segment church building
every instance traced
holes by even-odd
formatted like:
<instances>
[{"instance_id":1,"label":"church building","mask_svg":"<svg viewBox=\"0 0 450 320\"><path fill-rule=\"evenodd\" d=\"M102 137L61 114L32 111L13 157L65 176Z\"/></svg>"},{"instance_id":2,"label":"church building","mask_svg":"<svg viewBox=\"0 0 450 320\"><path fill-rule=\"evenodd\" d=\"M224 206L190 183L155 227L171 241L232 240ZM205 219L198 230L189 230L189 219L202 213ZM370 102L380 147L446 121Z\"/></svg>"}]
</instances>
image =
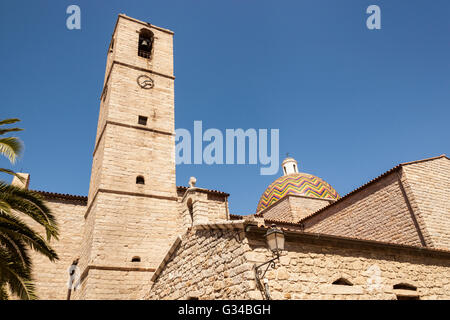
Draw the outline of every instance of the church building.
<instances>
[{"instance_id":1,"label":"church building","mask_svg":"<svg viewBox=\"0 0 450 320\"><path fill-rule=\"evenodd\" d=\"M56 217L60 227L60 239L51 243L61 259L54 264L38 254L33 255L37 293L41 299L349 299L450 299L450 159L444 155L400 164L342 197L326 180L302 171L302 165L289 156L282 163L282 175L266 188L253 212L244 216L230 213L228 205L229 193L201 188L192 177L189 186L176 186L175 155L173 32L121 14L117 20L108 49L103 89L101 93L97 132L93 147L92 167L88 196L82 196L38 191L46 200ZM28 183L15 179L12 184L27 187Z\"/></svg>"}]
</instances>

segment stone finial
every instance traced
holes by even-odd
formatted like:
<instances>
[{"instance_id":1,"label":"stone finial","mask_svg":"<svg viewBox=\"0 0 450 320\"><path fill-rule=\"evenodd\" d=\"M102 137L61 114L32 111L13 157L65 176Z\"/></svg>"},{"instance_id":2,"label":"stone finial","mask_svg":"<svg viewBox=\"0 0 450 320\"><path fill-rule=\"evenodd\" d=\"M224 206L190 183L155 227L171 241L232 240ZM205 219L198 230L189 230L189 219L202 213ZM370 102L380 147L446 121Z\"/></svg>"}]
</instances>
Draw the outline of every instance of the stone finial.
<instances>
[{"instance_id":1,"label":"stone finial","mask_svg":"<svg viewBox=\"0 0 450 320\"><path fill-rule=\"evenodd\" d=\"M256 220L254 216L255 215L247 215L249 216L245 216L244 219L245 222L255 222Z\"/></svg>"},{"instance_id":2,"label":"stone finial","mask_svg":"<svg viewBox=\"0 0 450 320\"><path fill-rule=\"evenodd\" d=\"M30 180L30 174L26 173L16 173L16 176L14 176L13 180L11 184L12 185L21 188L28 189Z\"/></svg>"},{"instance_id":3,"label":"stone finial","mask_svg":"<svg viewBox=\"0 0 450 320\"><path fill-rule=\"evenodd\" d=\"M189 182L189 187L191 188L195 187L195 185L197 181L198 180L194 177L190 177Z\"/></svg>"}]
</instances>

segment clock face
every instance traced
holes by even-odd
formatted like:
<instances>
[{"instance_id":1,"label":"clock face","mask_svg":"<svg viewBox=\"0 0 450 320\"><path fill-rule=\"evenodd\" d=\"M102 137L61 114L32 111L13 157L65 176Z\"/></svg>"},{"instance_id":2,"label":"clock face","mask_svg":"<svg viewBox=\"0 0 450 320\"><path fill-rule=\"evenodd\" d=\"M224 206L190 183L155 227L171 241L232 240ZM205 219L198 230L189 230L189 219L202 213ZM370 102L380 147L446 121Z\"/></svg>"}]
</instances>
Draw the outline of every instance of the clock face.
<instances>
[{"instance_id":1,"label":"clock face","mask_svg":"<svg viewBox=\"0 0 450 320\"><path fill-rule=\"evenodd\" d=\"M145 75L141 75L137 78L137 82L140 87L144 89L150 89L154 87L154 82L149 76Z\"/></svg>"}]
</instances>

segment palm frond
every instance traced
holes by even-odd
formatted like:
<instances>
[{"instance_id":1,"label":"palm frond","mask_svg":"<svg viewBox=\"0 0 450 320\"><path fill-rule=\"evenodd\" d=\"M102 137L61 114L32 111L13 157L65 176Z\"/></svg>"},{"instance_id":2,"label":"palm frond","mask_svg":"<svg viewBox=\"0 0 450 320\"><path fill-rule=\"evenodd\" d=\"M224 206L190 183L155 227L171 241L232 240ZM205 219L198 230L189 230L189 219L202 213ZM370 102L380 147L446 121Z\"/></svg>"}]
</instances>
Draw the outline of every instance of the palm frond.
<instances>
[{"instance_id":1,"label":"palm frond","mask_svg":"<svg viewBox=\"0 0 450 320\"><path fill-rule=\"evenodd\" d=\"M0 211L9 212L11 211L11 206L6 202L8 201L4 201L0 199Z\"/></svg>"},{"instance_id":2,"label":"palm frond","mask_svg":"<svg viewBox=\"0 0 450 320\"><path fill-rule=\"evenodd\" d=\"M9 297L7 289L6 283L0 283L0 300L9 300Z\"/></svg>"},{"instance_id":3,"label":"palm frond","mask_svg":"<svg viewBox=\"0 0 450 320\"><path fill-rule=\"evenodd\" d=\"M19 128L10 128L8 129L0 129L0 135L3 135L10 132L14 132L23 131L23 129Z\"/></svg>"},{"instance_id":4,"label":"palm frond","mask_svg":"<svg viewBox=\"0 0 450 320\"><path fill-rule=\"evenodd\" d=\"M31 268L26 269L11 258L10 254L4 249L0 247L0 273L2 276L2 283L7 283L11 292L16 295L23 300L32 300L37 299L35 287L33 283L33 279L31 275Z\"/></svg>"},{"instance_id":5,"label":"palm frond","mask_svg":"<svg viewBox=\"0 0 450 320\"><path fill-rule=\"evenodd\" d=\"M19 239L28 245L32 249L48 257L50 261L54 261L59 259L57 254L50 246L40 235L30 228L16 216L10 213L0 212L0 233L4 234L8 236L13 239Z\"/></svg>"},{"instance_id":6,"label":"palm frond","mask_svg":"<svg viewBox=\"0 0 450 320\"><path fill-rule=\"evenodd\" d=\"M8 158L11 163L15 163L15 162L17 158L21 153L23 148L23 146L21 142L18 138L14 137L7 137L5 138L1 138L0 141L0 154L2 154L6 157Z\"/></svg>"},{"instance_id":7,"label":"palm frond","mask_svg":"<svg viewBox=\"0 0 450 320\"><path fill-rule=\"evenodd\" d=\"M12 124L13 123L20 122L21 120L17 118L12 118L10 119L1 120L0 122L0 125Z\"/></svg>"},{"instance_id":8,"label":"palm frond","mask_svg":"<svg viewBox=\"0 0 450 320\"><path fill-rule=\"evenodd\" d=\"M12 175L18 178L22 183L25 182L25 178L19 174L9 169L4 168L0 168L0 173L5 173L11 175Z\"/></svg>"},{"instance_id":9,"label":"palm frond","mask_svg":"<svg viewBox=\"0 0 450 320\"><path fill-rule=\"evenodd\" d=\"M59 233L55 216L51 212L44 202L41 195L35 192L25 189L12 186L0 181L0 203L3 201L9 205L13 211L15 210L27 215L45 228L48 241L52 238L58 239Z\"/></svg>"},{"instance_id":10,"label":"palm frond","mask_svg":"<svg viewBox=\"0 0 450 320\"><path fill-rule=\"evenodd\" d=\"M20 239L20 237L11 236L4 233L0 233L0 243L10 254L16 261L20 261L25 268L31 267L31 260L27 251L26 243Z\"/></svg>"}]
</instances>

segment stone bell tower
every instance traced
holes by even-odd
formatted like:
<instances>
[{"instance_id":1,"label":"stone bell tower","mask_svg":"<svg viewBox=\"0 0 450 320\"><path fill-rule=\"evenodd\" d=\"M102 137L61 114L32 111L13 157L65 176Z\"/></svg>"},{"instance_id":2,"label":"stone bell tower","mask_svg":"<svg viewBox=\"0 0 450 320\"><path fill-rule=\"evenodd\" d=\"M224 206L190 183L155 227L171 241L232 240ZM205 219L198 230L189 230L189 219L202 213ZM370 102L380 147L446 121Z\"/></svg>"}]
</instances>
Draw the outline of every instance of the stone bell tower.
<instances>
[{"instance_id":1,"label":"stone bell tower","mask_svg":"<svg viewBox=\"0 0 450 320\"><path fill-rule=\"evenodd\" d=\"M81 285L74 293L74 299L133 299L141 297L141 290L148 286L153 272L178 233L177 218L177 198L175 181L174 124L173 32L120 14L115 27L107 54L106 74L100 100L100 110L93 159L82 246L79 263Z\"/></svg>"}]
</instances>

